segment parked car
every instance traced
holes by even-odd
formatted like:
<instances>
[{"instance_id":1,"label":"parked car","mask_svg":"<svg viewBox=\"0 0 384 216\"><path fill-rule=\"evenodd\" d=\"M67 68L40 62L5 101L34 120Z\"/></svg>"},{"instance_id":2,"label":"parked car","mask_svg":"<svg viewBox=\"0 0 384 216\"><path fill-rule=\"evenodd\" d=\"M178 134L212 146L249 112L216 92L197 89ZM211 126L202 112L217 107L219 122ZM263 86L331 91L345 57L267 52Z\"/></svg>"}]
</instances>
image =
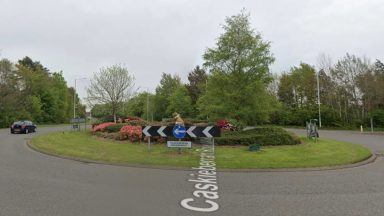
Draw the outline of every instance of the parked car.
<instances>
[{"instance_id":1,"label":"parked car","mask_svg":"<svg viewBox=\"0 0 384 216\"><path fill-rule=\"evenodd\" d=\"M12 124L10 128L10 132L13 134L14 133L23 133L27 134L32 132L36 132L36 126L33 122L29 121L17 121Z\"/></svg>"}]
</instances>

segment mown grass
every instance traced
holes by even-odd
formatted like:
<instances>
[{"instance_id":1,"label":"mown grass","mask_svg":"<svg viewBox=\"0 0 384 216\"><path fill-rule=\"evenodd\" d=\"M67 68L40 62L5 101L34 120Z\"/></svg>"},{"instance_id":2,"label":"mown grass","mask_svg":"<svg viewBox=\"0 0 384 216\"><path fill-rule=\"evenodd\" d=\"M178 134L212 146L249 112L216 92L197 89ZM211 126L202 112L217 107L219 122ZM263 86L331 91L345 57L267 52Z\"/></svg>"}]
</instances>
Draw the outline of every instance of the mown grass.
<instances>
[{"instance_id":1,"label":"mown grass","mask_svg":"<svg viewBox=\"0 0 384 216\"><path fill-rule=\"evenodd\" d=\"M165 144L156 144L151 146L151 151L148 152L147 143L131 143L127 141L119 141L107 140L91 136L89 133L79 132L57 132L49 134L36 136L31 141L31 145L43 152L59 155L111 163L161 166L184 167L198 166L199 160L199 146L195 146L191 149L183 149L182 154L178 154L177 149L173 149L167 148ZM229 168L233 169L244 168L291 168L314 167L329 166L353 163L366 159L371 155L370 151L362 146L339 141L321 139L316 143L307 140L303 144L292 146L263 147L261 151L255 152L249 152L247 147L215 147L217 168Z\"/></svg>"},{"instance_id":2,"label":"mown grass","mask_svg":"<svg viewBox=\"0 0 384 216\"><path fill-rule=\"evenodd\" d=\"M222 168L297 168L320 167L355 163L364 160L371 156L371 152L365 147L355 144L326 139L321 139L316 142L307 140L303 137L304 144L289 146L279 146L263 147L259 152L250 152L247 147L224 147L216 148L217 161L217 165Z\"/></svg>"}]
</instances>

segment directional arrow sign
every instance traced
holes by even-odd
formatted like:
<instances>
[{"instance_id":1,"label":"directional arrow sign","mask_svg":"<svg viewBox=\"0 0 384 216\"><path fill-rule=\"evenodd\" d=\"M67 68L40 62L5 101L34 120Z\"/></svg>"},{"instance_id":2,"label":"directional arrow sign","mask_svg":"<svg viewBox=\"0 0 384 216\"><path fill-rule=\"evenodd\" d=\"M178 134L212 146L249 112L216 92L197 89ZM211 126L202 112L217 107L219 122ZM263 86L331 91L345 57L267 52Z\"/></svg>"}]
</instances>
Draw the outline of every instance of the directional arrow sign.
<instances>
[{"instance_id":1,"label":"directional arrow sign","mask_svg":"<svg viewBox=\"0 0 384 216\"><path fill-rule=\"evenodd\" d=\"M143 130L142 131L142 132L145 136L149 136L150 138L151 134L147 131L152 127L150 126L145 126Z\"/></svg>"},{"instance_id":2,"label":"directional arrow sign","mask_svg":"<svg viewBox=\"0 0 384 216\"><path fill-rule=\"evenodd\" d=\"M214 126L210 126L206 127L203 131L203 134L207 136L206 137L210 138L213 137L209 132L213 127Z\"/></svg>"},{"instance_id":3,"label":"directional arrow sign","mask_svg":"<svg viewBox=\"0 0 384 216\"><path fill-rule=\"evenodd\" d=\"M155 136L168 137L177 137L175 138L183 137L181 138L188 137L193 138L202 137L206 137L210 138L215 137L219 137L220 135L220 129L216 126L206 126L208 127L200 126L195 126L185 127L179 126L175 127L169 126L143 126L142 129L143 136L151 137Z\"/></svg>"},{"instance_id":4,"label":"directional arrow sign","mask_svg":"<svg viewBox=\"0 0 384 216\"><path fill-rule=\"evenodd\" d=\"M195 138L196 138L196 136L193 132L193 131L196 127L197 126L193 126L189 127L187 131L186 131L189 136Z\"/></svg>"},{"instance_id":5,"label":"directional arrow sign","mask_svg":"<svg viewBox=\"0 0 384 216\"><path fill-rule=\"evenodd\" d=\"M184 126L179 125L175 125L175 127L173 129L173 134L176 138L180 139L184 138L185 134L186 134L186 130Z\"/></svg>"},{"instance_id":6,"label":"directional arrow sign","mask_svg":"<svg viewBox=\"0 0 384 216\"><path fill-rule=\"evenodd\" d=\"M167 137L167 135L163 132L164 130L164 128L165 130L167 126L161 126L157 131L158 134L163 137Z\"/></svg>"}]
</instances>

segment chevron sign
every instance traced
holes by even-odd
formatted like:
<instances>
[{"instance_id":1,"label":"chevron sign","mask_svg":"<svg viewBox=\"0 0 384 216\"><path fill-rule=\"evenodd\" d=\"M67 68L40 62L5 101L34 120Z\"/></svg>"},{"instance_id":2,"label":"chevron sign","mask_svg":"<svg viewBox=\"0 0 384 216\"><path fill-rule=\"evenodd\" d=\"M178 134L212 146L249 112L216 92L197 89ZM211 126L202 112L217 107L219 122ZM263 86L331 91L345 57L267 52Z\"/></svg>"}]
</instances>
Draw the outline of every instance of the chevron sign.
<instances>
[{"instance_id":1,"label":"chevron sign","mask_svg":"<svg viewBox=\"0 0 384 216\"><path fill-rule=\"evenodd\" d=\"M199 126L189 126L191 127L186 127L186 137L194 138L199 137L209 137L207 138L215 137L219 137L220 135L220 128L216 126L209 126L205 127ZM173 132L172 134L173 126L143 126L142 129L142 134L145 136L149 137L154 136L169 137L173 137Z\"/></svg>"}]
</instances>

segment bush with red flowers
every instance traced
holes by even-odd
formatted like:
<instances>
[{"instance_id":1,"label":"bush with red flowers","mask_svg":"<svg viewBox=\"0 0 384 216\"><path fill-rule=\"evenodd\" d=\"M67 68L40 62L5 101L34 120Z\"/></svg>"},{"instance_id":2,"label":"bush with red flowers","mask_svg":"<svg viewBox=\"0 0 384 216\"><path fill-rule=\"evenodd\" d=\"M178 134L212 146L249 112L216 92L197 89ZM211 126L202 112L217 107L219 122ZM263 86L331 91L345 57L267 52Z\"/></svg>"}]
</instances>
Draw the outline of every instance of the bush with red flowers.
<instances>
[{"instance_id":1,"label":"bush with red flowers","mask_svg":"<svg viewBox=\"0 0 384 216\"><path fill-rule=\"evenodd\" d=\"M106 127L117 124L113 122L105 122L107 123L102 123L94 126L92 130L92 132L100 131L103 132L105 131Z\"/></svg>"},{"instance_id":2,"label":"bush with red flowers","mask_svg":"<svg viewBox=\"0 0 384 216\"><path fill-rule=\"evenodd\" d=\"M234 131L235 129L235 128L229 121L225 119L220 119L222 120L218 120L216 123L217 126L221 129L230 131Z\"/></svg>"},{"instance_id":3,"label":"bush with red flowers","mask_svg":"<svg viewBox=\"0 0 384 216\"><path fill-rule=\"evenodd\" d=\"M132 142L141 140L142 136L142 128L141 126L137 126L125 125L120 130L120 138L123 139L128 139Z\"/></svg>"}]
</instances>

